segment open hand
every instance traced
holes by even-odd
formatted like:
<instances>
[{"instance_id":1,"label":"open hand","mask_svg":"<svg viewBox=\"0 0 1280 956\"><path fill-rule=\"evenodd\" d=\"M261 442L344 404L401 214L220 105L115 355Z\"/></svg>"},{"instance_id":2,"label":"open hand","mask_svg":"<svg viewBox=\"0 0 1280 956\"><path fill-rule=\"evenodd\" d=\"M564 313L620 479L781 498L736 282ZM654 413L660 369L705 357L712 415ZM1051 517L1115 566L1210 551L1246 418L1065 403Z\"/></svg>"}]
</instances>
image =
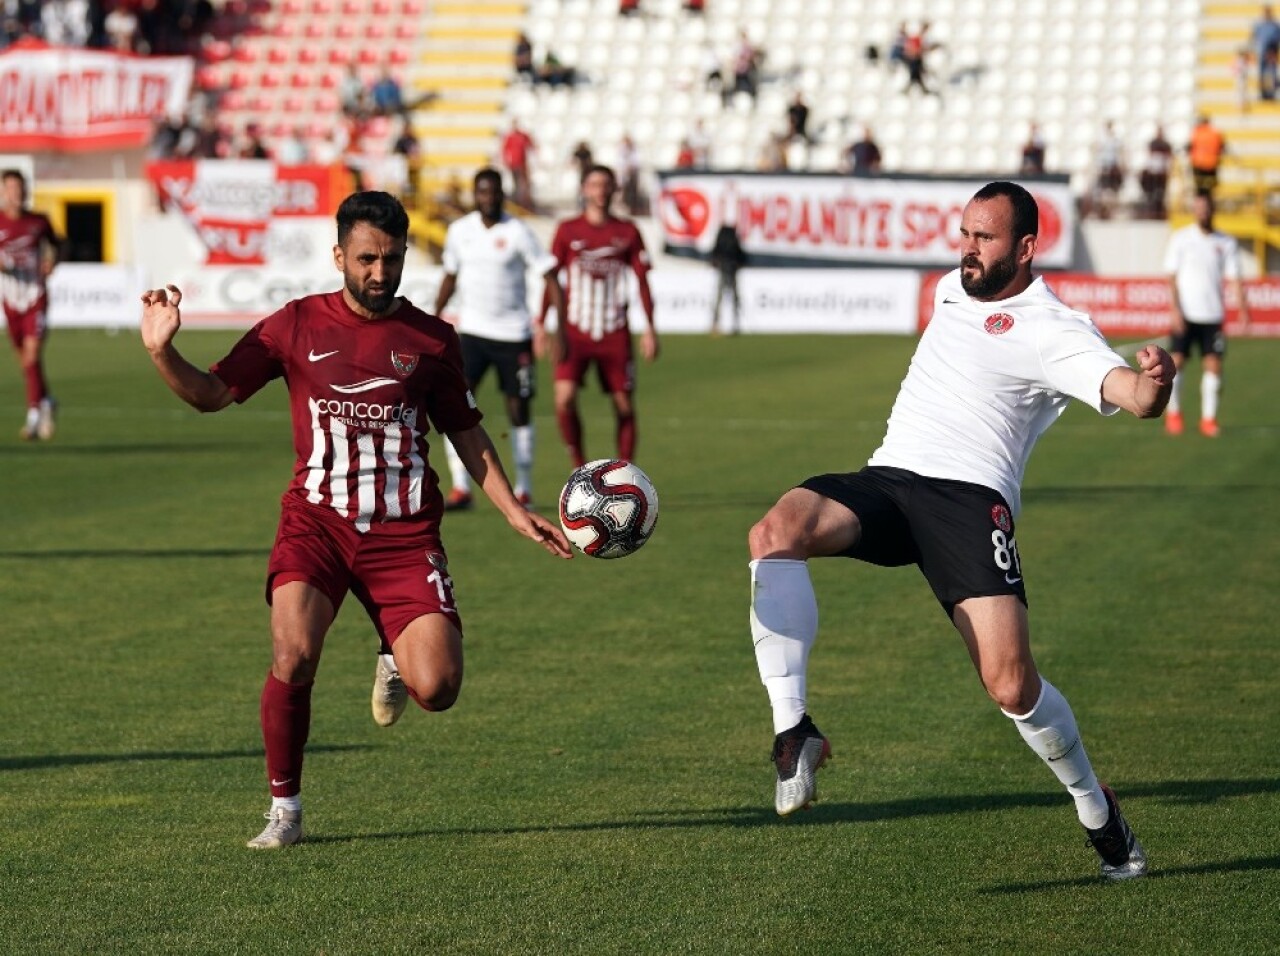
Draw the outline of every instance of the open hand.
<instances>
[{"instance_id":1,"label":"open hand","mask_svg":"<svg viewBox=\"0 0 1280 956\"><path fill-rule=\"evenodd\" d=\"M160 289L148 290L142 294L143 311L141 323L141 334L144 345L150 352L155 353L167 347L181 326L180 307L182 292L172 284Z\"/></svg>"}]
</instances>

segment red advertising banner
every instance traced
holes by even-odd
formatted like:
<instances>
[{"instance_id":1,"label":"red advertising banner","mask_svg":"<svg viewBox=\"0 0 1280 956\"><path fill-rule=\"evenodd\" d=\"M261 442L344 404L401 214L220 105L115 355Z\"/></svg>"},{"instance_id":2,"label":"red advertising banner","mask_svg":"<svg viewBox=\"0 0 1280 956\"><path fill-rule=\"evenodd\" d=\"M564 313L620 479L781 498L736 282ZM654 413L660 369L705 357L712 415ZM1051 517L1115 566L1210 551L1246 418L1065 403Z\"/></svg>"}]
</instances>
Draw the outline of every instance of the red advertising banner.
<instances>
[{"instance_id":1,"label":"red advertising banner","mask_svg":"<svg viewBox=\"0 0 1280 956\"><path fill-rule=\"evenodd\" d=\"M0 150L77 152L143 146L151 140L155 119L184 112L192 85L193 61L190 57L144 57L107 51L54 47L26 38L0 52Z\"/></svg>"},{"instance_id":2,"label":"red advertising banner","mask_svg":"<svg viewBox=\"0 0 1280 956\"><path fill-rule=\"evenodd\" d=\"M1063 273L1046 275L1045 280L1063 302L1075 309L1089 314L1095 325L1109 338L1141 337L1154 338L1167 334L1170 320L1171 294L1168 278L1162 277L1103 277L1086 274ZM1251 322L1247 328L1240 327L1233 288L1228 285L1228 314L1226 327L1227 335L1257 337L1280 337L1280 279L1268 278L1245 281L1245 294L1249 304ZM922 278L917 327L922 331L932 314L934 292L938 281L945 272L928 273Z\"/></svg>"},{"instance_id":3,"label":"red advertising banner","mask_svg":"<svg viewBox=\"0 0 1280 956\"><path fill-rule=\"evenodd\" d=\"M917 177L855 177L834 175L660 172L661 189L655 211L667 252L706 255L722 223L734 225L753 264L782 264L793 262L939 267L958 260L960 220L965 206L984 180ZM1075 200L1067 178L1025 181L1040 208L1040 230L1036 261L1051 268L1071 265L1076 221Z\"/></svg>"},{"instance_id":4,"label":"red advertising banner","mask_svg":"<svg viewBox=\"0 0 1280 956\"><path fill-rule=\"evenodd\" d=\"M166 207L178 210L197 233L207 250L206 264L263 264L267 261L269 225L273 220L302 217L327 217L334 213L346 192L341 167L313 166L280 166L269 160L196 160L155 162L147 165L147 175Z\"/></svg>"}]
</instances>

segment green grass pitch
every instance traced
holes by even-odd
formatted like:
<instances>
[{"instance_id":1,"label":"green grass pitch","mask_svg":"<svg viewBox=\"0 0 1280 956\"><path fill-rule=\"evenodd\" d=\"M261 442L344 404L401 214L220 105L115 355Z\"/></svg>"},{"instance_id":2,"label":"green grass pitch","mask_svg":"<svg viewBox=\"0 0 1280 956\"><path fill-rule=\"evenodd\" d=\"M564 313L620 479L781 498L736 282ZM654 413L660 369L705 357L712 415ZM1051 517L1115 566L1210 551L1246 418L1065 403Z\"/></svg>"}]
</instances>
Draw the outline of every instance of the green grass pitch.
<instances>
[{"instance_id":1,"label":"green grass pitch","mask_svg":"<svg viewBox=\"0 0 1280 956\"><path fill-rule=\"evenodd\" d=\"M882 337L666 337L660 362L640 368L638 461L658 485L662 512L652 542L623 562L555 561L511 532L489 506L446 519L444 531L466 626L467 679L459 705L442 716L411 710L395 728L378 729L368 713L375 639L357 603L349 600L329 637L316 689L305 793L309 842L278 853L245 850L268 805L256 708L270 654L263 572L292 458L284 389L276 384L245 406L202 418L167 393L133 333L58 332L48 347L49 376L63 404L61 433L47 446L18 443L23 388L13 363L0 367L0 488L0 953L416 953L461 954L1264 953L1280 948L1280 595L1280 341L1232 342L1218 440L1165 437L1160 424L1072 408L1031 457L1019 534L1039 665L1072 702L1099 775L1114 786L1152 861L1150 879L1106 886L1065 794L982 692L959 642L915 570L814 562L823 625L811 665L811 711L835 748L814 809L783 821L773 814L769 711L747 632L746 531L783 490L812 473L858 468L876 446L914 342ZM538 414L537 502L549 512L569 466L554 429L545 365ZM602 396L584 393L589 454L612 453L612 425ZM198 364L221 356L233 333L183 332L178 342ZM510 452L495 384L479 394L500 452ZM1198 413L1195 382L1186 390L1189 421Z\"/></svg>"}]
</instances>

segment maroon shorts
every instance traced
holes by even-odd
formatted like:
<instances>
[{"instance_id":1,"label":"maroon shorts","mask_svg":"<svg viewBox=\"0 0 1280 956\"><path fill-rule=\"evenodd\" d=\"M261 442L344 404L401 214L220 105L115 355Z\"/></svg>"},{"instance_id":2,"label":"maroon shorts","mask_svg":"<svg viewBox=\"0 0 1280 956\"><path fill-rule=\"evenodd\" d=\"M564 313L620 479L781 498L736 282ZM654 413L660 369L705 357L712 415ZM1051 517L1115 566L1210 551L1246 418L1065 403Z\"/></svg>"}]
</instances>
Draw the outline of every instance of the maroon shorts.
<instances>
[{"instance_id":1,"label":"maroon shorts","mask_svg":"<svg viewBox=\"0 0 1280 956\"><path fill-rule=\"evenodd\" d=\"M34 307L20 311L16 311L7 306L4 307L10 340L15 348L20 348L25 339L33 337L43 340L47 331L46 312L45 305L41 303Z\"/></svg>"},{"instance_id":2,"label":"maroon shorts","mask_svg":"<svg viewBox=\"0 0 1280 956\"><path fill-rule=\"evenodd\" d=\"M601 386L608 393L624 392L629 393L634 390L634 366L631 334L626 328L606 335L598 341L568 332L568 357L556 364L554 376L556 381L575 381L580 387L584 382L588 368L595 363Z\"/></svg>"},{"instance_id":3,"label":"maroon shorts","mask_svg":"<svg viewBox=\"0 0 1280 956\"><path fill-rule=\"evenodd\" d=\"M444 614L461 632L462 627L454 596L445 553L438 538L433 535L398 536L357 532L351 523L323 507L285 500L268 567L266 594L269 605L275 588L293 581L304 581L328 596L336 613L349 590L363 604L382 639L391 645L417 617L434 613Z\"/></svg>"}]
</instances>

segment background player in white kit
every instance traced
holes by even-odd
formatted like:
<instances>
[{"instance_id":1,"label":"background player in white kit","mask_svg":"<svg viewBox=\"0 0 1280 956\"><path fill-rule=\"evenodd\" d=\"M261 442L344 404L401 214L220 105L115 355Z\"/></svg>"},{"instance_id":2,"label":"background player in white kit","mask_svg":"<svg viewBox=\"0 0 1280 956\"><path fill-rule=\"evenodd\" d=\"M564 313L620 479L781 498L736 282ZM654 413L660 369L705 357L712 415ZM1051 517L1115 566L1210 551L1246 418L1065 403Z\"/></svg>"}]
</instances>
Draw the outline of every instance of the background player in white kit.
<instances>
[{"instance_id":1,"label":"background player in white kit","mask_svg":"<svg viewBox=\"0 0 1280 956\"><path fill-rule=\"evenodd\" d=\"M817 605L806 562L811 557L844 556L886 566L917 564L964 641L985 689L1075 799L1077 813L1109 879L1137 877L1146 871L1146 858L1109 789L1098 783L1064 695L1039 675L1030 650L1026 600L1014 529L1022 477L1033 444L1075 397L1106 416L1122 408L1141 418L1158 416L1168 400L1175 368L1164 350L1150 345L1137 354L1138 372L1110 349L1086 315L1068 309L1031 270L1039 225L1035 199L1016 183L995 182L980 189L964 209L961 226L961 266L938 283L933 312L893 407L884 441L861 472L813 477L785 494L750 532L752 595L750 622L759 671L773 707L777 811L785 816L816 797L815 772L831 753L828 742L806 713L806 662L817 631Z\"/></svg>"},{"instance_id":2,"label":"background player in white kit","mask_svg":"<svg viewBox=\"0 0 1280 956\"><path fill-rule=\"evenodd\" d=\"M535 360L546 352L546 334L542 327L532 328L527 299L527 270L546 278L545 294L561 312L561 290L554 277L558 261L543 249L533 232L522 220L505 213L501 174L487 167L474 175L474 211L449 225L443 255L444 276L435 301L435 314L441 315L457 291L460 301L456 311L466 377L474 393L490 366L494 368L505 399L511 434L514 470L513 485L519 500L528 507L532 500L532 474L535 434L529 407L536 390ZM444 505L447 511L472 507L469 475L450 444L447 448L452 487Z\"/></svg>"},{"instance_id":3,"label":"background player in white kit","mask_svg":"<svg viewBox=\"0 0 1280 956\"><path fill-rule=\"evenodd\" d=\"M1184 426L1180 402L1183 376L1181 372L1191 351L1198 348L1202 359L1200 432L1207 437L1218 437L1217 417L1226 345L1224 327L1225 316L1224 284L1227 279L1234 283L1241 324L1248 325L1249 311L1244 292L1238 247L1235 239L1213 229L1214 202L1210 195L1200 193L1193 201L1194 222L1176 231L1170 238L1164 266L1170 277L1172 311L1169 350L1179 372L1175 378L1166 416L1166 430L1173 435L1181 434Z\"/></svg>"}]
</instances>

